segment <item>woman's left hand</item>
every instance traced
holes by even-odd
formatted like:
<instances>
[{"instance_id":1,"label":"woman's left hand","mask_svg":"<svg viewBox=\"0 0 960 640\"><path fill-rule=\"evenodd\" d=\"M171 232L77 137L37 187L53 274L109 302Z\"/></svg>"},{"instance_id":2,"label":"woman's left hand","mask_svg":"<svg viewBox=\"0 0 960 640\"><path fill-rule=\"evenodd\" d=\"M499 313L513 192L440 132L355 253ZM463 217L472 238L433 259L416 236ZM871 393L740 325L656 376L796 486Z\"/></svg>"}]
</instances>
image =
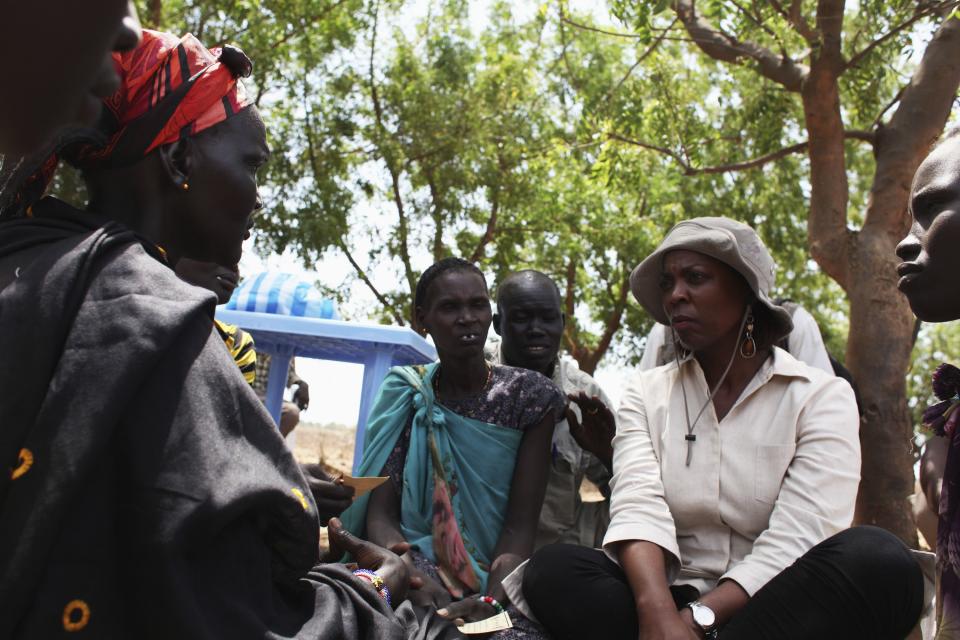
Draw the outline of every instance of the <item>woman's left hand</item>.
<instances>
[{"instance_id":1,"label":"woman's left hand","mask_svg":"<svg viewBox=\"0 0 960 640\"><path fill-rule=\"evenodd\" d=\"M493 606L481 600L477 597L472 597L451 603L442 609L438 610L438 615L454 622L455 625L459 626L463 624L483 620L495 616L498 612Z\"/></svg>"},{"instance_id":2,"label":"woman's left hand","mask_svg":"<svg viewBox=\"0 0 960 640\"><path fill-rule=\"evenodd\" d=\"M359 568L375 571L383 580L391 594L393 603L397 606L406 598L409 588L417 589L423 586L421 581L416 577L411 578L408 568L400 556L409 550L410 545L404 542L394 545L388 550L368 541L362 540L345 530L338 518L329 520L328 529L331 545L335 544L346 552L353 555Z\"/></svg>"},{"instance_id":3,"label":"woman's left hand","mask_svg":"<svg viewBox=\"0 0 960 640\"><path fill-rule=\"evenodd\" d=\"M307 481L316 504L319 519L322 526L326 526L327 522L334 517L339 517L352 503L355 491L353 487L347 486L343 483L342 477L334 479L328 476L320 464L311 464L301 463L301 469Z\"/></svg>"}]
</instances>

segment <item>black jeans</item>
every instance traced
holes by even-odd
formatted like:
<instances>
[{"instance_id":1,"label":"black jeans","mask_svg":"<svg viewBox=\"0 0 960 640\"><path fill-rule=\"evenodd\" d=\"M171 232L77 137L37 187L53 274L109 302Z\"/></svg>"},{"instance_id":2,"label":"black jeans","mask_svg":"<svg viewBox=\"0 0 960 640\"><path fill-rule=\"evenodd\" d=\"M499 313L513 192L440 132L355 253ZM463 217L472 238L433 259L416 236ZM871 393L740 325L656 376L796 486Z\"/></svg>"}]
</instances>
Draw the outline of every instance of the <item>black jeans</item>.
<instances>
[{"instance_id":1,"label":"black jeans","mask_svg":"<svg viewBox=\"0 0 960 640\"><path fill-rule=\"evenodd\" d=\"M923 605L923 579L921 569L901 540L882 529L867 526L848 529L820 543L761 588L719 633L721 640L768 639L784 640L879 639L903 640L917 622ZM570 545L550 545L535 553L527 567L523 582L524 595L536 616L556 640L583 639L638 640L638 625L633 594L623 570L601 551ZM685 585L670 588L678 608L698 597L696 589Z\"/></svg>"}]
</instances>

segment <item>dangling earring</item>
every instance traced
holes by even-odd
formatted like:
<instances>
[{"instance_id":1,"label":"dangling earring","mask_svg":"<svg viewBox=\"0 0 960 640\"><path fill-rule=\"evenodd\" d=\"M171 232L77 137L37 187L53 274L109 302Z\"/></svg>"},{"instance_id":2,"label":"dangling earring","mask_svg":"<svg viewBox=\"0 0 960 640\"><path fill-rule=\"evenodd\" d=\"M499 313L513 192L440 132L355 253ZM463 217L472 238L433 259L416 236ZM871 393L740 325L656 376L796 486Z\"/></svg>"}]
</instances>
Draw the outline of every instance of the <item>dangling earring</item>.
<instances>
[{"instance_id":1,"label":"dangling earring","mask_svg":"<svg viewBox=\"0 0 960 640\"><path fill-rule=\"evenodd\" d=\"M190 187L188 182L185 181L182 185L181 187L183 191L189 191Z\"/></svg>"},{"instance_id":2,"label":"dangling earring","mask_svg":"<svg viewBox=\"0 0 960 640\"><path fill-rule=\"evenodd\" d=\"M754 325L755 323L754 317L751 311L748 311L746 319L744 340L741 344L740 351L741 356L747 359L753 358L757 352L757 346L753 336Z\"/></svg>"}]
</instances>

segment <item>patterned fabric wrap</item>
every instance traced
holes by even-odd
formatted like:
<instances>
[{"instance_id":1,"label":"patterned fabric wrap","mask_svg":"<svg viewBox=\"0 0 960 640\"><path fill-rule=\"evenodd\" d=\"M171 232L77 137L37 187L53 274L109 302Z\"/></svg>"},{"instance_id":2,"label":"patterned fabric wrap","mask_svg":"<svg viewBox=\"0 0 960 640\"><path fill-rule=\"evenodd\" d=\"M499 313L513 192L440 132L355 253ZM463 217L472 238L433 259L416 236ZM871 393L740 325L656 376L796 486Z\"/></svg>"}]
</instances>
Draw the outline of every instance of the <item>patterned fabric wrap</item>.
<instances>
[{"instance_id":1,"label":"patterned fabric wrap","mask_svg":"<svg viewBox=\"0 0 960 640\"><path fill-rule=\"evenodd\" d=\"M132 51L114 54L114 60L121 78L121 85L118 91L103 101L113 121L106 127L109 137L105 145L87 144L75 151L78 166L105 164L119 166L134 163L158 147L199 133L227 119L254 102L237 78L250 76L253 63L236 47L208 49L191 33L180 38L168 33L144 30L142 44Z\"/></svg>"},{"instance_id":2,"label":"patterned fabric wrap","mask_svg":"<svg viewBox=\"0 0 960 640\"><path fill-rule=\"evenodd\" d=\"M392 368L381 388L370 415L363 458L358 476L379 475L413 411L411 439L404 468L401 498L401 525L404 536L415 548L440 566L440 575L451 594L457 596L485 592L490 562L503 525L517 453L523 435L522 431L463 417L435 402L431 381L438 368L438 362L424 368L398 367ZM357 535L364 536L369 495L357 499L341 518L347 528Z\"/></svg>"},{"instance_id":3,"label":"patterned fabric wrap","mask_svg":"<svg viewBox=\"0 0 960 640\"><path fill-rule=\"evenodd\" d=\"M960 448L960 433L955 432L950 435L950 446L947 453L939 506L937 541L937 615L938 638L960 638L960 521L960 503Z\"/></svg>"},{"instance_id":4,"label":"patterned fabric wrap","mask_svg":"<svg viewBox=\"0 0 960 640\"><path fill-rule=\"evenodd\" d=\"M960 368L944 362L933 372L932 387L938 402L926 409L923 415L923 424L937 435L948 438L950 443L945 463L938 510L937 547L938 592L936 600L938 609L937 638L960 638L960 432L956 428L960 403Z\"/></svg>"}]
</instances>

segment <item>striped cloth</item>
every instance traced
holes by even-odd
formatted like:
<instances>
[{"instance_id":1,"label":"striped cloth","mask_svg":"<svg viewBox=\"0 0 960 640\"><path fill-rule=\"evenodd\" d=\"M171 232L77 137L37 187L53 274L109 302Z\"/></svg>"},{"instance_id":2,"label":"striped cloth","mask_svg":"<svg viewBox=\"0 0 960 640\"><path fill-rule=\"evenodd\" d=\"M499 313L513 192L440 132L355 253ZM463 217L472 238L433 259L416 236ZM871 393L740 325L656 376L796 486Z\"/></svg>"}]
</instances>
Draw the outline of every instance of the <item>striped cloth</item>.
<instances>
[{"instance_id":1,"label":"striped cloth","mask_svg":"<svg viewBox=\"0 0 960 640\"><path fill-rule=\"evenodd\" d=\"M252 336L235 325L226 323L215 319L216 328L243 375L247 383L253 386L256 379L257 357Z\"/></svg>"},{"instance_id":2,"label":"striped cloth","mask_svg":"<svg viewBox=\"0 0 960 640\"><path fill-rule=\"evenodd\" d=\"M328 319L338 319L333 301L322 296L311 281L302 276L280 272L263 272L245 279L235 291L226 305L226 309Z\"/></svg>"}]
</instances>

